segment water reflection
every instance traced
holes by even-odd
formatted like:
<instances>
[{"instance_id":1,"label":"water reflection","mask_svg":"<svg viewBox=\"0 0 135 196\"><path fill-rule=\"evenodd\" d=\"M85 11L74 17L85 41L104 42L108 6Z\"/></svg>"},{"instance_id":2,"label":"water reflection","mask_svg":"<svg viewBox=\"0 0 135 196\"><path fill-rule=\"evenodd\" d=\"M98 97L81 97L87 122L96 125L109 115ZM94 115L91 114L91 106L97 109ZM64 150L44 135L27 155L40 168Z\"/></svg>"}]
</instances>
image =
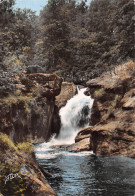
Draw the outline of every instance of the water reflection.
<instances>
[{"instance_id":1,"label":"water reflection","mask_svg":"<svg viewBox=\"0 0 135 196\"><path fill-rule=\"evenodd\" d=\"M121 157L106 157L91 155L80 155L76 153L70 153L62 152L57 156L46 160L44 159L38 159L39 164L41 165L51 173L53 174L53 178L47 178L50 184L59 196L90 196L98 195L105 196L134 196L135 192L135 160L129 158Z\"/></svg>"},{"instance_id":2,"label":"water reflection","mask_svg":"<svg viewBox=\"0 0 135 196\"><path fill-rule=\"evenodd\" d=\"M92 178L94 179L93 188L96 191L93 191L93 195L98 193L98 195L124 195L134 195L135 191L135 161L131 159L122 157L108 157L96 156L92 158L89 158L88 165L89 165L87 168L89 167L92 173ZM85 193L88 193L88 190L86 190ZM91 188L89 185L87 186L90 188Z\"/></svg>"}]
</instances>

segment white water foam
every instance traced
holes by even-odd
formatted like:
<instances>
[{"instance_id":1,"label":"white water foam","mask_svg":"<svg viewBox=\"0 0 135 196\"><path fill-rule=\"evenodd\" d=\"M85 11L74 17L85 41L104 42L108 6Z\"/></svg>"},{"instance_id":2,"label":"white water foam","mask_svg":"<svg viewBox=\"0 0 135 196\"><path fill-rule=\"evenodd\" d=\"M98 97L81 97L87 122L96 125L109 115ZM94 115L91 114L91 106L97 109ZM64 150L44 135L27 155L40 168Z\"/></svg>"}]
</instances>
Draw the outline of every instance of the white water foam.
<instances>
[{"instance_id":1,"label":"white water foam","mask_svg":"<svg viewBox=\"0 0 135 196\"><path fill-rule=\"evenodd\" d=\"M67 104L60 110L59 114L61 118L61 128L60 133L57 139L53 140L55 139L51 140L59 144L70 144L74 143L75 138L79 130L88 126L91 112L91 109L93 104L93 100L90 96L86 96L84 93L86 89L85 87L84 89L78 90L78 92L74 97L67 101Z\"/></svg>"},{"instance_id":2,"label":"white water foam","mask_svg":"<svg viewBox=\"0 0 135 196\"><path fill-rule=\"evenodd\" d=\"M50 151L41 151L43 152L42 154L40 150L42 150L38 148L38 149L35 150L36 154L36 157L39 159L53 159L57 157L62 155L67 156L82 156L80 157L84 156L88 156L93 154L93 151L89 151L77 152L60 151L50 150L52 151L48 150ZM45 149L45 146L44 147Z\"/></svg>"},{"instance_id":3,"label":"white water foam","mask_svg":"<svg viewBox=\"0 0 135 196\"><path fill-rule=\"evenodd\" d=\"M91 113L91 109L93 104L93 100L90 96L86 96L84 93L86 89L86 88L79 90L78 88L78 93L73 97L69 100L68 100L66 105L60 109L59 116L60 114L61 122L61 127L59 136L57 138L53 137L50 142L46 143L43 143L39 145L35 148L36 155L39 159L42 158L47 158L54 157L64 152L60 151L56 151L54 155L52 148L50 148L51 146L56 145L61 145L70 144L74 143L75 138L79 130L88 126L89 126L89 122ZM84 153L85 156L88 153ZM39 152L44 152L44 154L42 153Z\"/></svg>"}]
</instances>

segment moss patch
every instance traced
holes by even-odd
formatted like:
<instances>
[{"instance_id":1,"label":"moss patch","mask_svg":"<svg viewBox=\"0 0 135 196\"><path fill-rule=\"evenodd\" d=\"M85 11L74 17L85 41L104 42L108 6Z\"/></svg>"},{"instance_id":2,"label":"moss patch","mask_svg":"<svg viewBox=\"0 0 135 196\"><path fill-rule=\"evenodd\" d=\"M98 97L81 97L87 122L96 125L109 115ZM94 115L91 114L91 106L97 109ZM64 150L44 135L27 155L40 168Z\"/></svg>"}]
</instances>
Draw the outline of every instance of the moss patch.
<instances>
[{"instance_id":1,"label":"moss patch","mask_svg":"<svg viewBox=\"0 0 135 196\"><path fill-rule=\"evenodd\" d=\"M17 195L19 196L24 195L27 189L27 182L26 176L21 173L20 169L23 162L22 156L23 157L21 152L31 154L34 150L31 143L29 142L18 143L18 145L15 145L10 138L6 134L2 133L0 133L0 189L1 193L5 196L11 195L15 196ZM6 156L4 155L5 153L6 155ZM22 162L21 160L22 158Z\"/></svg>"},{"instance_id":2,"label":"moss patch","mask_svg":"<svg viewBox=\"0 0 135 196\"><path fill-rule=\"evenodd\" d=\"M5 162L7 163L1 163L1 169L0 174L1 172L0 178L0 182L1 188L0 186L1 193L5 196L11 195L15 196L16 195L20 196L24 195L24 193L26 190L26 181L23 175L20 173L19 168L17 165L14 165L10 163Z\"/></svg>"},{"instance_id":3,"label":"moss patch","mask_svg":"<svg viewBox=\"0 0 135 196\"><path fill-rule=\"evenodd\" d=\"M0 133L0 147L2 147L4 149L10 149L11 148L15 150L16 151L18 151L17 148L10 138L8 137L9 136L3 133Z\"/></svg>"},{"instance_id":4,"label":"moss patch","mask_svg":"<svg viewBox=\"0 0 135 196\"><path fill-rule=\"evenodd\" d=\"M94 97L98 98L97 99L101 98L104 94L105 92L103 88L99 89L94 92Z\"/></svg>"},{"instance_id":5,"label":"moss patch","mask_svg":"<svg viewBox=\"0 0 135 196\"><path fill-rule=\"evenodd\" d=\"M108 110L110 112L117 107L117 105L119 102L121 98L121 96L119 95L115 95L115 98L111 101L109 105Z\"/></svg>"},{"instance_id":6,"label":"moss patch","mask_svg":"<svg viewBox=\"0 0 135 196\"><path fill-rule=\"evenodd\" d=\"M20 92L19 91L15 91L15 94L11 95L10 95L7 97L1 98L0 101L0 105L4 104L11 105L12 103L16 104L15 103L23 101L23 102L27 102L27 103L31 101L33 99L35 99L31 96L23 95L19 94L19 95L16 94Z\"/></svg>"},{"instance_id":7,"label":"moss patch","mask_svg":"<svg viewBox=\"0 0 135 196\"><path fill-rule=\"evenodd\" d=\"M19 143L17 144L17 148L20 152L21 151L25 153L33 153L34 151L34 149L31 143L29 142L21 142L23 143Z\"/></svg>"}]
</instances>

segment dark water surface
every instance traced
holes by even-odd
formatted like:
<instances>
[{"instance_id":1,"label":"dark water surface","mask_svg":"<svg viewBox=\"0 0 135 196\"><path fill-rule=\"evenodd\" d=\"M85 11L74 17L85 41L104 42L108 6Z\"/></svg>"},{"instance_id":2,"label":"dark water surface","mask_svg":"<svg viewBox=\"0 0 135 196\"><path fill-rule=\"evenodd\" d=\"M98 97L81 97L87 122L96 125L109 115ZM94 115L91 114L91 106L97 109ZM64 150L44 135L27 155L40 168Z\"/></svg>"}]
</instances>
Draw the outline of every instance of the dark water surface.
<instances>
[{"instance_id":1,"label":"dark water surface","mask_svg":"<svg viewBox=\"0 0 135 196\"><path fill-rule=\"evenodd\" d=\"M40 149L36 150L37 160L43 167L53 175L53 177L49 178L48 177L48 181L58 196L135 196L135 160L128 158L120 156L116 157L108 157L96 156L91 154L87 152L81 153L71 153L63 151L57 150L44 151L43 148L40 152Z\"/></svg>"}]
</instances>

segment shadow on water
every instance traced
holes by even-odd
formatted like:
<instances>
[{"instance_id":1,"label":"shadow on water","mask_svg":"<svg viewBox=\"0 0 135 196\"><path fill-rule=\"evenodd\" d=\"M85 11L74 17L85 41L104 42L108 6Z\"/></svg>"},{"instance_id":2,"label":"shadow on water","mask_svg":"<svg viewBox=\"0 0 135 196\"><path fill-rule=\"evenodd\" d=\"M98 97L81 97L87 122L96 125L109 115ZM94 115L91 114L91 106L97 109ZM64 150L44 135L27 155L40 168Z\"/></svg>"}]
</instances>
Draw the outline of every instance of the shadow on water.
<instances>
[{"instance_id":1,"label":"shadow on water","mask_svg":"<svg viewBox=\"0 0 135 196\"><path fill-rule=\"evenodd\" d=\"M88 185L90 185L88 181L85 182L88 189L84 191L84 194L87 195L90 193L90 195L103 195L108 196L108 195L112 196L116 195L117 196L121 196L125 195L129 196L133 196L135 192L135 160L123 157L108 157L96 156L89 159L87 166L86 168L87 172L89 167L89 172L91 172L91 179L93 179L91 186Z\"/></svg>"},{"instance_id":2,"label":"shadow on water","mask_svg":"<svg viewBox=\"0 0 135 196\"><path fill-rule=\"evenodd\" d=\"M128 196L134 196L135 192L135 160L129 158L118 156L120 157L107 157L91 155L87 155L78 153L61 152L60 154L52 158L48 159L38 159L39 164L49 171L54 176L47 178L50 184L59 196L88 196Z\"/></svg>"}]
</instances>

